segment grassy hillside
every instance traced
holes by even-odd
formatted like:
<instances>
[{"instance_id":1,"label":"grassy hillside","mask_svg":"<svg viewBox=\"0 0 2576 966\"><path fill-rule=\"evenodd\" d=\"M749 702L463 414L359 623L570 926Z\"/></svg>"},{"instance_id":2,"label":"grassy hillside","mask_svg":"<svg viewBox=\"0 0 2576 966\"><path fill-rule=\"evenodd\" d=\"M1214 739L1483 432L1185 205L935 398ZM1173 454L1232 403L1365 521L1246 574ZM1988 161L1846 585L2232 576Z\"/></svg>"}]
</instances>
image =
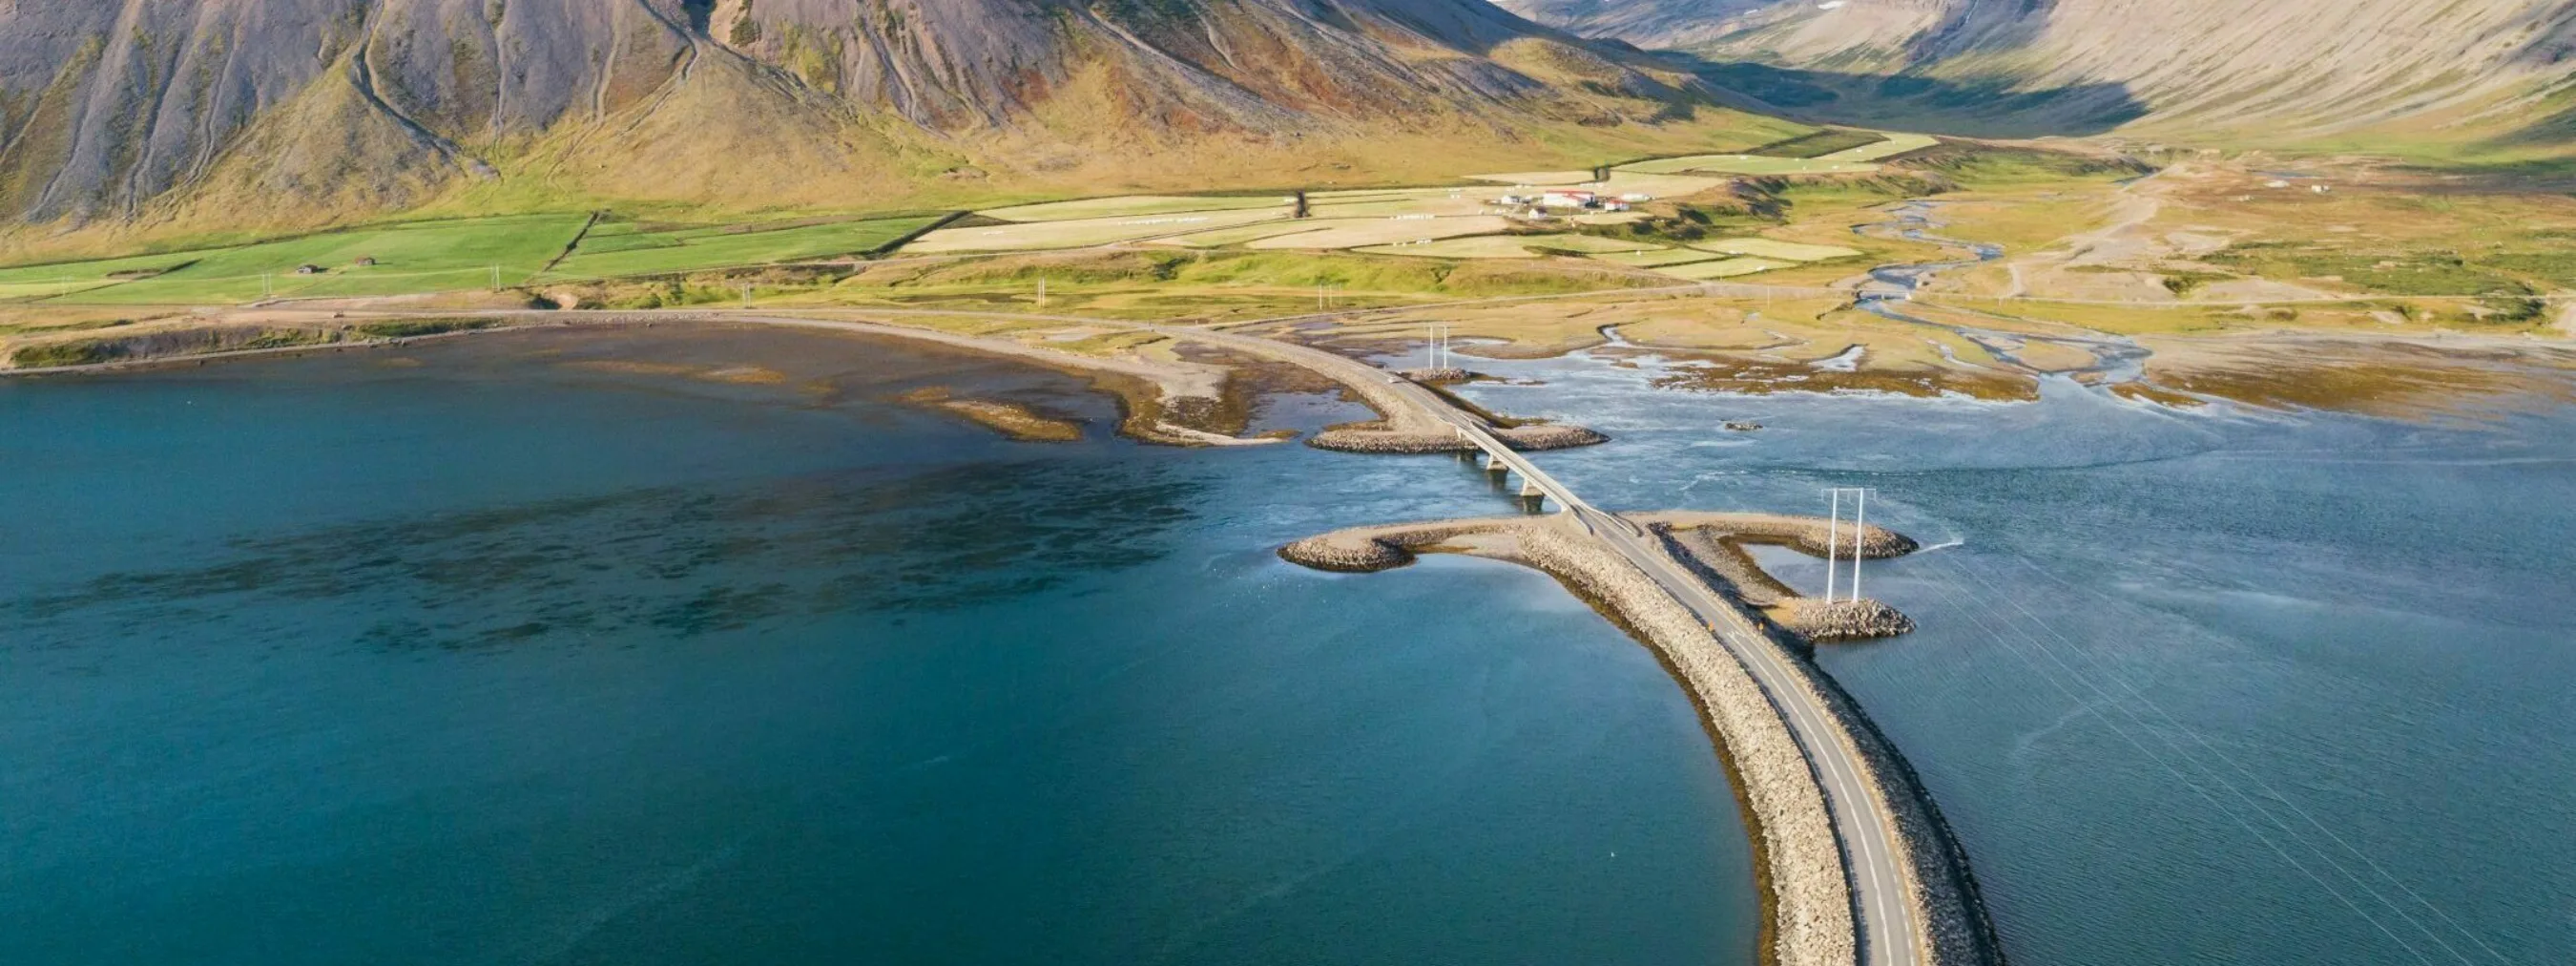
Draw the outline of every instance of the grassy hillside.
<instances>
[{"instance_id":1,"label":"grassy hillside","mask_svg":"<svg viewBox=\"0 0 2576 966\"><path fill-rule=\"evenodd\" d=\"M1480 0L1389 0L1103 3L1068 0L806 0L796 3L499 4L480 0L177 0L147 5L17 4L0 11L0 264L208 246L390 218L460 218L613 208L664 219L732 223L820 214L869 215L1133 192L1313 188L1435 181L1482 167L1596 164L1638 155L1730 150L1794 135L1804 128L1723 108L1693 76L1616 46L1588 44L1517 19Z\"/></svg>"}]
</instances>

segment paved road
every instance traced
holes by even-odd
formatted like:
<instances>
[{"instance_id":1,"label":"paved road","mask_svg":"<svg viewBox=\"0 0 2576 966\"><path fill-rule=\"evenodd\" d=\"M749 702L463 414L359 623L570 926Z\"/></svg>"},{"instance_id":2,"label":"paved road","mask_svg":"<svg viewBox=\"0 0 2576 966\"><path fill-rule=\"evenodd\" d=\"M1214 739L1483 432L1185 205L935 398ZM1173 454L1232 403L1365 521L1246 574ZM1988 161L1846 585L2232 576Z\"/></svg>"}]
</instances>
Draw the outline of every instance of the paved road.
<instances>
[{"instance_id":1,"label":"paved road","mask_svg":"<svg viewBox=\"0 0 2576 966\"><path fill-rule=\"evenodd\" d=\"M1920 960L1913 904L1908 901L1896 836L1850 740L1770 640L1742 614L1670 558L1651 535L1629 519L1596 508L1491 434L1489 425L1426 388L1367 363L1324 350L1271 339L1191 327L1067 319L1127 325L1301 365L1348 384L1398 422L1449 426L1537 484L1589 533L1642 571L1699 618L1770 694L1820 778L1851 877L1861 934L1861 963L1871 966L1915 966ZM770 324L816 325L810 320L713 310L679 312ZM968 337L924 332L918 336L962 343L981 342ZM485 312L474 315L562 316L556 313Z\"/></svg>"},{"instance_id":2,"label":"paved road","mask_svg":"<svg viewBox=\"0 0 2576 966\"><path fill-rule=\"evenodd\" d=\"M1493 437L1484 422L1416 383L1397 378L1374 366L1327 351L1250 336L1168 326L1173 336L1226 345L1265 356L1295 361L1362 389L1375 402L1401 401L1419 415L1452 426L1540 486L1595 537L1646 574L1704 623L1771 696L1819 776L1852 883L1861 941L1860 962L1872 966L1914 966L1921 961L1915 907L1906 894L1905 858L1883 804L1848 736L1780 650L1748 618L1666 554L1657 539L1626 518L1593 507L1528 460Z\"/></svg>"},{"instance_id":3,"label":"paved road","mask_svg":"<svg viewBox=\"0 0 2576 966\"><path fill-rule=\"evenodd\" d=\"M1697 577L1682 570L1650 537L1637 536L1633 527L1594 526L1591 531L1645 573L1711 628L1717 640L1732 652L1773 699L1820 778L1852 883L1861 939L1860 962L1874 966L1911 966L1919 962L1915 908L1906 893L1905 857L1877 791L1843 728L1807 687L1777 646Z\"/></svg>"}]
</instances>

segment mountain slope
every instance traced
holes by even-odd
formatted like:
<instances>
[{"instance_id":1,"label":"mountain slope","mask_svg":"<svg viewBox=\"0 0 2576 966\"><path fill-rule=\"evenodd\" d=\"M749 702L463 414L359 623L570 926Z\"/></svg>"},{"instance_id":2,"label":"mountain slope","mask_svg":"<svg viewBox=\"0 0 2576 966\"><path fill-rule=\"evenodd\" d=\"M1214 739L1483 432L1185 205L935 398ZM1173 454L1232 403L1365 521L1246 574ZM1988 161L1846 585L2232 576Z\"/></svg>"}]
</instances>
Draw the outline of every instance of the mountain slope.
<instances>
[{"instance_id":1,"label":"mountain slope","mask_svg":"<svg viewBox=\"0 0 2576 966\"><path fill-rule=\"evenodd\" d=\"M1631 53L1579 41L1471 0L151 0L0 6L0 218L49 231L102 223L313 222L434 202L505 207L551 199L635 199L718 205L875 207L960 194L1031 192L1116 183L1254 182L1313 167L1352 179L1413 173L1437 157L1430 144L1562 154L1572 142L1639 143L1700 136L1746 119L1715 108L1692 77Z\"/></svg>"},{"instance_id":2,"label":"mountain slope","mask_svg":"<svg viewBox=\"0 0 2576 966\"><path fill-rule=\"evenodd\" d=\"M1744 3L1719 0L1501 0L1544 21L1645 46L1683 49L1716 63L1765 65L1781 72L1721 67L1721 74L1823 113L1844 112L1891 123L1927 108L1953 123L2027 133L2079 133L2119 124L2144 133L2184 133L2278 140L2394 125L2434 137L2475 140L2543 127L2571 78L2570 56L2576 54L2576 0L2490 0L2460 3L2384 0L1863 0Z\"/></svg>"}]
</instances>

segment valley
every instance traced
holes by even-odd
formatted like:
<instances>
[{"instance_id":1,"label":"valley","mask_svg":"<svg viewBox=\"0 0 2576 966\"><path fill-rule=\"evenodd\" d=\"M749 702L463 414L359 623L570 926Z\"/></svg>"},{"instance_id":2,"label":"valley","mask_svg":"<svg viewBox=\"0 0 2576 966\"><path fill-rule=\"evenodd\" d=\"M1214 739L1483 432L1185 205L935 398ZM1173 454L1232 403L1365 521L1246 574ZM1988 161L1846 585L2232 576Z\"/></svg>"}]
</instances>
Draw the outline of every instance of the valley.
<instances>
[{"instance_id":1,"label":"valley","mask_svg":"<svg viewBox=\"0 0 2576 966\"><path fill-rule=\"evenodd\" d=\"M612 211L408 222L158 255L0 268L0 346L19 366L364 340L344 319L528 309L939 310L1051 340L1069 331L1059 318L1250 326L1307 341L1385 352L1439 323L1487 355L1654 352L1702 362L1671 385L1733 392L1862 391L2027 400L2044 377L2066 376L2156 404L2320 405L2404 414L2554 390L2544 374L2576 366L2561 342L2576 315L2576 264L2558 251L2576 232L2576 204L2556 196L2478 189L2376 158L2132 154L1828 128L1733 154L1649 158L1582 170L1463 175L1448 185L1097 197L912 215L821 215L729 223L670 221ZM2115 375L2100 367L2095 347L2115 344L2146 363ZM1901 276L1902 312L1887 311L1885 279ZM250 326L252 337L183 334Z\"/></svg>"},{"instance_id":2,"label":"valley","mask_svg":"<svg viewBox=\"0 0 2576 966\"><path fill-rule=\"evenodd\" d=\"M2574 881L2565 840L2570 603L2562 588L2576 450L2576 0L115 0L0 3L0 613L2 962L1021 964L1575 962L1622 966L2096 966L2548 961Z\"/></svg>"}]
</instances>

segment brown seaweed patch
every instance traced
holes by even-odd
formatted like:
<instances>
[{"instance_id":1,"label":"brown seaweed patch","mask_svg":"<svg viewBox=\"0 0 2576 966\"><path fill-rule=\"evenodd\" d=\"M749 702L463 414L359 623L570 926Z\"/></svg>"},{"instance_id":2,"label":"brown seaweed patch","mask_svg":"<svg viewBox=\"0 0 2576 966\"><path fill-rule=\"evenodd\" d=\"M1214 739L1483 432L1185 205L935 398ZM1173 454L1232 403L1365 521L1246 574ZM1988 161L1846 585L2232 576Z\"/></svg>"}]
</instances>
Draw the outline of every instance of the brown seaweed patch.
<instances>
[{"instance_id":1,"label":"brown seaweed patch","mask_svg":"<svg viewBox=\"0 0 2576 966\"><path fill-rule=\"evenodd\" d=\"M2111 386L2109 391L2122 398L2153 403L2176 408L2191 408L2207 405L2204 399L2142 381L2118 383Z\"/></svg>"},{"instance_id":2,"label":"brown seaweed patch","mask_svg":"<svg viewBox=\"0 0 2576 966\"><path fill-rule=\"evenodd\" d=\"M994 400L954 397L949 387L933 386L914 390L898 398L905 403L933 408L957 415L996 431L1012 439L1033 442L1069 442L1082 440L1083 430L1081 422L1046 415L1022 404Z\"/></svg>"},{"instance_id":3,"label":"brown seaweed patch","mask_svg":"<svg viewBox=\"0 0 2576 966\"><path fill-rule=\"evenodd\" d=\"M2473 405L2496 406L2516 397L2553 402L2576 401L2576 388L2561 374L2494 353L2463 352L2403 343L2362 346L2353 344L2284 345L2221 355L2157 356L2148 370L2155 381L2182 391L2266 408L2335 410L2406 419L2469 414Z\"/></svg>"},{"instance_id":4,"label":"brown seaweed patch","mask_svg":"<svg viewBox=\"0 0 2576 966\"><path fill-rule=\"evenodd\" d=\"M1830 393L1841 391L1879 392L1922 398L1962 395L1989 401L2034 401L2039 397L2036 380L2008 374L1939 368L1865 369L1848 372L1818 369L1801 363L1716 357L1701 365L1670 371L1653 379L1655 388L1757 395L1796 392Z\"/></svg>"}]
</instances>

